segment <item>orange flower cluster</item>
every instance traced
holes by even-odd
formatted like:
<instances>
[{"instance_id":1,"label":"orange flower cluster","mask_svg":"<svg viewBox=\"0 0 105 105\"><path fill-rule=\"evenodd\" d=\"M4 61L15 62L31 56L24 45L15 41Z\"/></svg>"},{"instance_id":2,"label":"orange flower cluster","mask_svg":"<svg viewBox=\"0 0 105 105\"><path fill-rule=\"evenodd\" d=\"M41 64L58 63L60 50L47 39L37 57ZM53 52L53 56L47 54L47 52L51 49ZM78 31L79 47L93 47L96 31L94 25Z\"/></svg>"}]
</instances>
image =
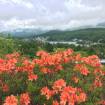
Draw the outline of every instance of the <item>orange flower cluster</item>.
<instances>
[{"instance_id":1,"label":"orange flower cluster","mask_svg":"<svg viewBox=\"0 0 105 105\"><path fill-rule=\"evenodd\" d=\"M30 98L28 93L24 93L20 95L20 105L29 105L30 103Z\"/></svg>"},{"instance_id":2,"label":"orange flower cluster","mask_svg":"<svg viewBox=\"0 0 105 105\"><path fill-rule=\"evenodd\" d=\"M5 103L2 105L18 105L18 101L16 97L12 95L7 97L6 96Z\"/></svg>"},{"instance_id":3,"label":"orange flower cluster","mask_svg":"<svg viewBox=\"0 0 105 105\"><path fill-rule=\"evenodd\" d=\"M71 55L73 54L73 50L72 49L68 49L68 50L60 52L58 52L54 54L50 54L46 52L42 51L37 52L37 56L41 57L39 58L41 59L34 59L33 62L40 66L41 73L42 72L45 74L49 73L53 73L59 71L63 69L62 64L70 62L72 60L72 56Z\"/></svg>"},{"instance_id":4,"label":"orange flower cluster","mask_svg":"<svg viewBox=\"0 0 105 105\"><path fill-rule=\"evenodd\" d=\"M104 88L104 82L105 72L104 68L100 62L99 58L95 55L86 57L83 57L79 54L75 53L72 49L67 49L69 50L62 51L58 51L54 53L48 53L44 51L41 51L37 52L36 57L32 59L20 56L18 53L15 53L6 55L4 59L2 57L0 60L0 91L1 91L6 94L5 99L3 105L31 105L32 99L31 101L30 96L31 96L33 100L33 97L35 93L32 93L33 90L31 92L28 90L33 89L37 89L33 91L35 91L38 89L38 95L41 95L40 98L44 96L46 97L46 101L44 105L46 105L47 101L51 101L51 105L77 105L81 103L85 103L89 98L90 93L87 93L94 90L98 88ZM24 78L24 76L22 75L17 76L19 81L17 83L25 82L21 85L25 84L24 89L16 89L14 94L14 92L9 92L11 89L11 84L6 80L4 80L9 78L2 78L2 74L6 74L13 79L16 77L12 78L15 75L21 74L23 73L25 75L25 79L20 80L22 79L20 78ZM89 83L89 87L87 91L86 92L86 86L84 89L84 85ZM99 94L102 99L99 100L104 100L104 95ZM98 103L104 105L105 105L105 101L99 101L102 103ZM12 86L14 86L18 86L15 88L21 88L15 83L16 84ZM38 87L34 87L32 86L37 86ZM10 95L13 93L14 95ZM39 105L40 103L37 102L38 104Z\"/></svg>"},{"instance_id":5,"label":"orange flower cluster","mask_svg":"<svg viewBox=\"0 0 105 105\"><path fill-rule=\"evenodd\" d=\"M13 95L6 97L5 101L3 105L18 105L18 104L21 105L29 105L30 103L30 98L28 93L23 93L22 95L21 93L20 100L20 104L19 103L19 102L16 96Z\"/></svg>"},{"instance_id":6,"label":"orange flower cluster","mask_svg":"<svg viewBox=\"0 0 105 105\"><path fill-rule=\"evenodd\" d=\"M100 67L101 65L100 61L98 57L99 56L93 55L92 56L84 57L81 59L83 62L94 67Z\"/></svg>"},{"instance_id":7,"label":"orange flower cluster","mask_svg":"<svg viewBox=\"0 0 105 105\"><path fill-rule=\"evenodd\" d=\"M10 54L6 55L6 59L0 59L0 74L6 72L7 73L11 73L15 71L16 65L16 64L18 61L19 54L17 53L12 53L14 54Z\"/></svg>"},{"instance_id":8,"label":"orange flower cluster","mask_svg":"<svg viewBox=\"0 0 105 105\"><path fill-rule=\"evenodd\" d=\"M38 78L36 74L35 75L33 70L34 70L35 63L31 62L29 62L31 61L25 58L21 60L20 59L19 57L21 56L17 53L12 53L14 54L10 54L6 55L6 59L0 59L0 74L4 73L8 73L15 74L19 72L27 72L28 74L28 76L29 80L33 81L31 80L37 80L37 78ZM21 66L17 66L18 64L19 63L21 62Z\"/></svg>"},{"instance_id":9,"label":"orange flower cluster","mask_svg":"<svg viewBox=\"0 0 105 105\"><path fill-rule=\"evenodd\" d=\"M81 74L87 76L89 74L89 70L88 69L85 65L81 64L76 64L75 69L79 70Z\"/></svg>"},{"instance_id":10,"label":"orange flower cluster","mask_svg":"<svg viewBox=\"0 0 105 105\"><path fill-rule=\"evenodd\" d=\"M41 94L46 96L47 100L49 100L52 96L54 99L54 96L58 95L59 93L60 97L58 98L60 98L60 102L59 103L55 97L55 99L57 101L53 101L53 105L75 105L77 103L85 102L87 97L85 93L83 92L81 88L74 88L71 86L67 86L65 81L62 79L55 81L52 87L52 90L47 87L42 88L41 93Z\"/></svg>"}]
</instances>

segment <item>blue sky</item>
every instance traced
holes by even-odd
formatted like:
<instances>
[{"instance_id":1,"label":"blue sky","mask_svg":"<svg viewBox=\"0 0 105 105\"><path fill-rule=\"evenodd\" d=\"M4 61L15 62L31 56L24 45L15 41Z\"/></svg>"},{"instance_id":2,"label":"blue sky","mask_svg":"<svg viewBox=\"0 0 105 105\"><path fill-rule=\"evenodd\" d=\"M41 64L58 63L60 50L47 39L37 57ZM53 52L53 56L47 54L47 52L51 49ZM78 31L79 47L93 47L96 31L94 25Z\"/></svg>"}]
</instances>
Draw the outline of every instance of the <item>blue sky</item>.
<instances>
[{"instance_id":1,"label":"blue sky","mask_svg":"<svg viewBox=\"0 0 105 105\"><path fill-rule=\"evenodd\" d=\"M94 25L100 22L105 21L105 0L0 0L0 30L10 30L18 28L52 28L50 29L62 28L62 29L75 27L87 25Z\"/></svg>"}]
</instances>

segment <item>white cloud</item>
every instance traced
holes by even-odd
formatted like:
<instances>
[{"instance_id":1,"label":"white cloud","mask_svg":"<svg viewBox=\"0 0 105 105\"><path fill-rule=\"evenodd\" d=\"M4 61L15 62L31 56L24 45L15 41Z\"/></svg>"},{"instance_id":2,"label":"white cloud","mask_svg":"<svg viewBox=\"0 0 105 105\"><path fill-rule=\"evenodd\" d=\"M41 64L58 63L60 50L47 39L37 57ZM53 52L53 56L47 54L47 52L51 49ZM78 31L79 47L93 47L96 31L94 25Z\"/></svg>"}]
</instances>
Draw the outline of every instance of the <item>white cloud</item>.
<instances>
[{"instance_id":1,"label":"white cloud","mask_svg":"<svg viewBox=\"0 0 105 105\"><path fill-rule=\"evenodd\" d=\"M5 28L3 29L8 29L32 27L46 27L51 29L54 28L60 28L64 29L65 28L76 27L86 25L92 25L105 20L105 5L104 7L105 0L66 0L0 0L0 26L2 26ZM15 17L17 18L14 18Z\"/></svg>"},{"instance_id":2,"label":"white cloud","mask_svg":"<svg viewBox=\"0 0 105 105\"><path fill-rule=\"evenodd\" d=\"M2 26L2 30L1 28L0 31L11 30L17 29L20 28L37 28L48 29L52 30L50 29L62 29L63 30L73 28L78 28L80 26L84 26L89 25L96 24L101 20L97 18L98 19L90 19L92 20L89 19L85 21L86 20L72 20L68 22L68 24L61 23L57 24L38 24L36 19L30 19L20 20L16 18L13 18L8 21L2 21L0 22L0 26Z\"/></svg>"},{"instance_id":3,"label":"white cloud","mask_svg":"<svg viewBox=\"0 0 105 105\"><path fill-rule=\"evenodd\" d=\"M84 4L82 4L82 0L66 0L65 3L66 7L70 10L75 12L76 11L81 12L79 11L83 12L90 11L95 11L101 9L101 6L96 6L92 7Z\"/></svg>"},{"instance_id":4,"label":"white cloud","mask_svg":"<svg viewBox=\"0 0 105 105\"><path fill-rule=\"evenodd\" d=\"M6 30L10 30L18 28L32 28L36 25L33 25L37 22L36 21L35 19L21 20L14 18L13 18L8 21L1 21L0 24L2 24L5 31Z\"/></svg>"},{"instance_id":5,"label":"white cloud","mask_svg":"<svg viewBox=\"0 0 105 105\"><path fill-rule=\"evenodd\" d=\"M21 5L26 7L29 8L29 9L34 7L32 3L27 0L0 0L0 4L6 4L17 5Z\"/></svg>"}]
</instances>

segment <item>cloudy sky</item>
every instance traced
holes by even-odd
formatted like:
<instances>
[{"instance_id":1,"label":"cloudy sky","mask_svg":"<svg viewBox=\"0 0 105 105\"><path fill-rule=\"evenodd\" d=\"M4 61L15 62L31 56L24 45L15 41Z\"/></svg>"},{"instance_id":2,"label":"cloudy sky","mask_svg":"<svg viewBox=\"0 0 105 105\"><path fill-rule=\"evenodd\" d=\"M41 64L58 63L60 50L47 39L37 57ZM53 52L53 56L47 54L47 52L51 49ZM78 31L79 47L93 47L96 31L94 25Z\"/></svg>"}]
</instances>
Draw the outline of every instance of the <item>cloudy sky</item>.
<instances>
[{"instance_id":1,"label":"cloudy sky","mask_svg":"<svg viewBox=\"0 0 105 105\"><path fill-rule=\"evenodd\" d=\"M47 28L69 28L81 26L86 25L94 25L100 22L101 22L105 21L105 0L0 0L0 30L9 30L17 28L40 28L38 27Z\"/></svg>"}]
</instances>

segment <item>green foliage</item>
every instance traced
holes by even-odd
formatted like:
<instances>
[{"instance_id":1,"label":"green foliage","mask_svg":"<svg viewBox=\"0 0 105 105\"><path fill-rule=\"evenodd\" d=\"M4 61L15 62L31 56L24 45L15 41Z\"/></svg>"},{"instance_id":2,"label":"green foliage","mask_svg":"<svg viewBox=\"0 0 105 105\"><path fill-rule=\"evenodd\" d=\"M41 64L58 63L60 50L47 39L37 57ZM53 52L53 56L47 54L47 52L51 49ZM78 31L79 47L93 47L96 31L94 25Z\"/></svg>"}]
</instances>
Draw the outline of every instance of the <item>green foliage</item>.
<instances>
[{"instance_id":1,"label":"green foliage","mask_svg":"<svg viewBox=\"0 0 105 105\"><path fill-rule=\"evenodd\" d=\"M43 37L48 37L48 40L55 41L71 41L73 39L80 39L88 41L96 42L100 40L101 42L105 42L105 28L87 28L89 29L84 29L69 31L56 31L56 30L45 33L41 35L38 36Z\"/></svg>"},{"instance_id":2,"label":"green foliage","mask_svg":"<svg viewBox=\"0 0 105 105\"><path fill-rule=\"evenodd\" d=\"M0 56L10 53L17 51L17 47L15 47L15 41L14 40L10 38L9 39L1 37L0 38Z\"/></svg>"}]
</instances>

